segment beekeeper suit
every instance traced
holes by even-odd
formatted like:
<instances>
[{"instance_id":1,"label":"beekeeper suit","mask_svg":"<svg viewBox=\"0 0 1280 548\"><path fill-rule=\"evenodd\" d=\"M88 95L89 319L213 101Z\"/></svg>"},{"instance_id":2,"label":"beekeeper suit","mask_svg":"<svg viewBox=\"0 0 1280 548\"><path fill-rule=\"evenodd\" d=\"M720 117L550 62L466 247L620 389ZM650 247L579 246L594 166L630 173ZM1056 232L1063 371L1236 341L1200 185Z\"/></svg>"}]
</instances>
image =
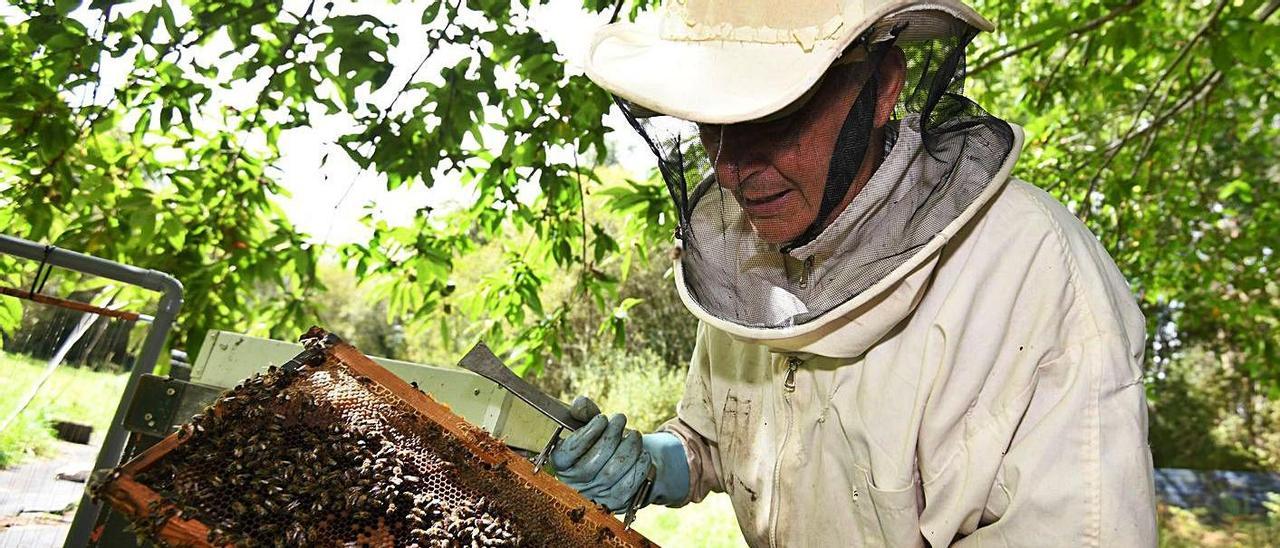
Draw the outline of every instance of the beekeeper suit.
<instances>
[{"instance_id":1,"label":"beekeeper suit","mask_svg":"<svg viewBox=\"0 0 1280 548\"><path fill-rule=\"evenodd\" d=\"M960 3L868 0L775 2L668 1L655 27L613 23L598 33L586 63L589 77L618 97L623 113L656 154L679 220L674 268L679 295L701 324L679 415L654 434L626 430L624 417L598 415L557 447L551 458L562 480L617 511L640 493L644 501L679 506L720 490L729 494L745 538L753 546L943 546L1154 546L1154 503L1142 370L1145 322L1120 272L1092 234L1046 192L1010 176L1024 142L1023 130L989 114L963 96L964 48L989 22ZM574 408L584 419L598 412L583 399Z\"/></svg>"}]
</instances>

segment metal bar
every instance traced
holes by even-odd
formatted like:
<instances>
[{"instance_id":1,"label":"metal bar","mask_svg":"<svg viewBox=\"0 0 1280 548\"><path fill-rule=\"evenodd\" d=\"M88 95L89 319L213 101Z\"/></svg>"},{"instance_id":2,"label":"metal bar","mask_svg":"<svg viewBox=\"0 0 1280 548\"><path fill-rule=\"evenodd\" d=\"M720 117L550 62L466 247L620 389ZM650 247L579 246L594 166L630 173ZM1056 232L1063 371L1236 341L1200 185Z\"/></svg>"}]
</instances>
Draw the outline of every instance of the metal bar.
<instances>
[{"instance_id":1,"label":"metal bar","mask_svg":"<svg viewBox=\"0 0 1280 548\"><path fill-rule=\"evenodd\" d=\"M88 313L130 321L136 321L142 318L141 314L125 310L101 307L82 302L65 299L37 293L36 294L0 285L0 295L5 295L17 298Z\"/></svg>"},{"instance_id":2,"label":"metal bar","mask_svg":"<svg viewBox=\"0 0 1280 548\"><path fill-rule=\"evenodd\" d=\"M162 438L173 432L175 427L184 423L217 398L224 390L220 388L153 375L144 375L140 380L136 394L123 423L124 428L131 432Z\"/></svg>"},{"instance_id":3,"label":"metal bar","mask_svg":"<svg viewBox=\"0 0 1280 548\"><path fill-rule=\"evenodd\" d=\"M137 388L141 376L152 372L183 301L181 282L168 274L153 270L143 269L60 248L57 253L49 253L45 245L6 235L0 235L0 253L46 262L50 265L111 279L161 293L158 309L143 344L97 458L94 469L110 468L118 464L123 452L128 434L122 427L123 421ZM68 547L86 546L102 506L85 495L81 501L64 545Z\"/></svg>"},{"instance_id":4,"label":"metal bar","mask_svg":"<svg viewBox=\"0 0 1280 548\"><path fill-rule=\"evenodd\" d=\"M560 437L565 430L565 426L559 426L549 439L542 451L533 459L533 473L536 474L540 472L552 453L558 446L560 442Z\"/></svg>"},{"instance_id":5,"label":"metal bar","mask_svg":"<svg viewBox=\"0 0 1280 548\"><path fill-rule=\"evenodd\" d=\"M656 476L656 466L651 463L646 473L646 475L640 487L629 501L625 512L623 521L625 529L629 530L637 515L637 511L647 505L649 497L650 497Z\"/></svg>"},{"instance_id":6,"label":"metal bar","mask_svg":"<svg viewBox=\"0 0 1280 548\"><path fill-rule=\"evenodd\" d=\"M566 404L545 394L518 376L504 365L483 342L480 342L459 361L459 366L478 374L496 383L509 391L562 426L571 430L576 430L584 426L585 422L574 417Z\"/></svg>"}]
</instances>

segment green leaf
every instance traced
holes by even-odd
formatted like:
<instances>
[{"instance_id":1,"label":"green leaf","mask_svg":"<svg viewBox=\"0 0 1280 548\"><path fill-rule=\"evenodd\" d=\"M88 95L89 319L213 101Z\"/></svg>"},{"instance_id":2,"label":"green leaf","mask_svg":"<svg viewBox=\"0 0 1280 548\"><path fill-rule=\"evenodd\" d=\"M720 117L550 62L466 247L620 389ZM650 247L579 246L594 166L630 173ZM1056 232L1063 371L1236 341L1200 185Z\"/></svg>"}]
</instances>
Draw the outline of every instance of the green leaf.
<instances>
[{"instance_id":1,"label":"green leaf","mask_svg":"<svg viewBox=\"0 0 1280 548\"><path fill-rule=\"evenodd\" d=\"M55 10L58 15L65 16L75 10L81 4L81 0L55 0Z\"/></svg>"},{"instance_id":2,"label":"green leaf","mask_svg":"<svg viewBox=\"0 0 1280 548\"><path fill-rule=\"evenodd\" d=\"M23 308L19 299L7 296L0 296L0 332L11 337L21 324L23 312ZM0 347L3 347L3 342L6 337L0 337Z\"/></svg>"},{"instance_id":3,"label":"green leaf","mask_svg":"<svg viewBox=\"0 0 1280 548\"><path fill-rule=\"evenodd\" d=\"M423 25L429 25L434 22L445 3L443 0L434 0L427 3L421 16L420 21Z\"/></svg>"},{"instance_id":4,"label":"green leaf","mask_svg":"<svg viewBox=\"0 0 1280 548\"><path fill-rule=\"evenodd\" d=\"M1218 200L1226 200L1234 196L1238 196L1240 200L1247 203L1252 202L1252 197L1251 193L1252 189L1251 185L1245 181L1237 179L1230 182L1220 188L1218 194Z\"/></svg>"}]
</instances>

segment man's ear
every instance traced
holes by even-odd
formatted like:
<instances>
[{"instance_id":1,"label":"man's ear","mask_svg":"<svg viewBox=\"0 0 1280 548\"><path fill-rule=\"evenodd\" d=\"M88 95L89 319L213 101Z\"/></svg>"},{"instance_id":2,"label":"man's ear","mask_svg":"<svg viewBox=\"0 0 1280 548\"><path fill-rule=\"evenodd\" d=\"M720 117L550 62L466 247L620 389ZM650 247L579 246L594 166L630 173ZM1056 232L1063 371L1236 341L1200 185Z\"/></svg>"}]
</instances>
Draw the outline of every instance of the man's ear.
<instances>
[{"instance_id":1,"label":"man's ear","mask_svg":"<svg viewBox=\"0 0 1280 548\"><path fill-rule=\"evenodd\" d=\"M877 101L874 122L874 127L879 128L884 126L891 118L904 84L906 71L904 51L895 45L887 52L879 65L877 73Z\"/></svg>"}]
</instances>

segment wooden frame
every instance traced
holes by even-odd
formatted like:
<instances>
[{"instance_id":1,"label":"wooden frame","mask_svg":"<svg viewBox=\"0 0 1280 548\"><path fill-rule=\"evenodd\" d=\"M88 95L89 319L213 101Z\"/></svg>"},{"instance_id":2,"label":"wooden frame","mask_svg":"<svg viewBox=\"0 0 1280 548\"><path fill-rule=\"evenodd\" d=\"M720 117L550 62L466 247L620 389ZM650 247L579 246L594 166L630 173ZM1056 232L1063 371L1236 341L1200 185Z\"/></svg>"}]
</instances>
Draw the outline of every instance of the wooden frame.
<instances>
[{"instance_id":1,"label":"wooden frame","mask_svg":"<svg viewBox=\"0 0 1280 548\"><path fill-rule=\"evenodd\" d=\"M387 390L421 415L442 428L445 434L461 444L495 474L512 474L510 479L537 490L563 507L571 509L573 523L586 523L596 528L598 538L609 538L621 546L656 546L636 531L628 529L616 518L549 474L534 469L532 463L480 428L467 422L431 397L405 382L346 343L335 342L318 351L314 346L294 360L301 361L322 360L326 363L336 362L350 369L352 374L364 376ZM97 495L135 523L165 519L151 530L158 537L175 545L190 546L210 546L207 537L210 530L204 523L173 514L174 505L135 478L189 439L187 427L183 427L117 469L97 491ZM222 410L215 405L208 413L218 414ZM172 515L167 520L160 515Z\"/></svg>"}]
</instances>

